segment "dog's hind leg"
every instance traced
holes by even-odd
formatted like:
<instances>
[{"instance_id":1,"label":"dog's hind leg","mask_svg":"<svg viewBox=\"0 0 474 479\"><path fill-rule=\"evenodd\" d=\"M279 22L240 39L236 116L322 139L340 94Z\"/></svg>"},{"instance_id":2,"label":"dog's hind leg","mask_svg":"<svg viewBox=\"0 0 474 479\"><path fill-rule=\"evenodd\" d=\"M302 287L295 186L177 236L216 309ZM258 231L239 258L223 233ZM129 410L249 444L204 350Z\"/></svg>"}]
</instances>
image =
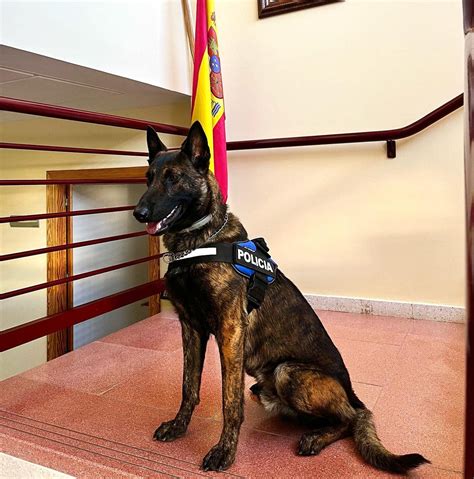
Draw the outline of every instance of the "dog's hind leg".
<instances>
[{"instance_id":1,"label":"dog's hind leg","mask_svg":"<svg viewBox=\"0 0 474 479\"><path fill-rule=\"evenodd\" d=\"M354 409L350 404L345 391L337 380L321 373L305 364L287 362L279 365L274 371L275 385L278 395L283 403L300 414L328 421L326 425L302 436L298 446L298 454L303 455L316 455L326 446L350 434L352 422L356 414Z\"/></svg>"},{"instance_id":2,"label":"dog's hind leg","mask_svg":"<svg viewBox=\"0 0 474 479\"><path fill-rule=\"evenodd\" d=\"M179 437L183 436L186 431L195 407L199 402L199 393L201 381L201 377L205 355L206 347L208 338L208 334L202 333L193 328L185 321L181 320L183 347L184 358L182 400L180 408L176 416L173 420L162 423L155 432L153 438L162 441L171 441Z\"/></svg>"},{"instance_id":3,"label":"dog's hind leg","mask_svg":"<svg viewBox=\"0 0 474 479\"><path fill-rule=\"evenodd\" d=\"M300 413L327 420L330 424L302 436L298 448L298 453L302 455L311 455L318 454L324 447L349 434L353 436L357 450L368 463L380 469L399 474L403 474L429 461L418 453L399 455L393 454L384 447L377 435L371 412L364 407L353 407L350 403L346 392L340 383L334 378L326 375L306 364L287 362L279 365L274 371L276 389L281 400Z\"/></svg>"},{"instance_id":4,"label":"dog's hind leg","mask_svg":"<svg viewBox=\"0 0 474 479\"><path fill-rule=\"evenodd\" d=\"M252 398L263 406L265 410L273 414L280 414L286 416L293 417L297 415L295 411L288 407L280 398L275 388L275 382L273 374L264 375L260 373L257 377L257 382L250 387L251 395Z\"/></svg>"},{"instance_id":5,"label":"dog's hind leg","mask_svg":"<svg viewBox=\"0 0 474 479\"><path fill-rule=\"evenodd\" d=\"M298 445L298 455L317 455L327 446L342 438L346 437L350 435L350 424L346 423L342 423L332 426L326 426L308 433L303 434Z\"/></svg>"}]
</instances>

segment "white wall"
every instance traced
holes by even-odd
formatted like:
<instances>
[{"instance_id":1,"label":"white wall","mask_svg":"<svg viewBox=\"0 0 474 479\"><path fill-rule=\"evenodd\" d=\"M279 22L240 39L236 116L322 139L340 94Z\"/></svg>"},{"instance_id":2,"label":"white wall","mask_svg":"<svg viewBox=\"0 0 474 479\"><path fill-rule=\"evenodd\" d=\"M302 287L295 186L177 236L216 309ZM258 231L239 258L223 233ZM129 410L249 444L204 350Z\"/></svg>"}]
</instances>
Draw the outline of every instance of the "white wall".
<instances>
[{"instance_id":1,"label":"white wall","mask_svg":"<svg viewBox=\"0 0 474 479\"><path fill-rule=\"evenodd\" d=\"M186 94L190 94L190 72L188 60L188 49L180 0L155 0L51 1L2 0L1 9L0 43L9 46L139 81Z\"/></svg>"},{"instance_id":2,"label":"white wall","mask_svg":"<svg viewBox=\"0 0 474 479\"><path fill-rule=\"evenodd\" d=\"M274 256L288 276L306 293L463 306L464 302L464 245L463 114L458 111L410 140L398 142L397 159L386 159L384 144L367 144L229 152L230 204L253 236L266 236ZM216 4L227 116L227 135L229 140L280 137L396 128L414 121L463 91L463 43L461 2L454 0L353 0L259 20L255 0L225 0Z\"/></svg>"}]
</instances>

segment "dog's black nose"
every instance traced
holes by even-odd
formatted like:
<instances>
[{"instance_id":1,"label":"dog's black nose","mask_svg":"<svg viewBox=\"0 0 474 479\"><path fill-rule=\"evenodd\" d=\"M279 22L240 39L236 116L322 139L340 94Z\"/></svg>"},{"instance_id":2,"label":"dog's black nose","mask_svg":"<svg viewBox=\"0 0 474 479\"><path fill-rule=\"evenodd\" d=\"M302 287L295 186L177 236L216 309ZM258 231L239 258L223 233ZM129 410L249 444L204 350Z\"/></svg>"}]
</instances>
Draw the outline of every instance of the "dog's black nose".
<instances>
[{"instance_id":1,"label":"dog's black nose","mask_svg":"<svg viewBox=\"0 0 474 479\"><path fill-rule=\"evenodd\" d=\"M145 206L137 206L134 210L133 214L137 220L141 222L145 222L149 220L150 212L150 210Z\"/></svg>"}]
</instances>

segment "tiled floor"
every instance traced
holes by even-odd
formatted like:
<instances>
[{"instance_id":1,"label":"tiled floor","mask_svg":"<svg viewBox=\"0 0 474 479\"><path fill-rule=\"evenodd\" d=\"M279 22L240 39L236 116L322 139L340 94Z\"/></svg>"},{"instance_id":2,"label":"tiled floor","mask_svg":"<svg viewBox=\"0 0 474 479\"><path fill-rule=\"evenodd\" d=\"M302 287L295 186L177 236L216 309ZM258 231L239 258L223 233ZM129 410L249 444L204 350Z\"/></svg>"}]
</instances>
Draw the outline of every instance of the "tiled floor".
<instances>
[{"instance_id":1,"label":"tiled floor","mask_svg":"<svg viewBox=\"0 0 474 479\"><path fill-rule=\"evenodd\" d=\"M162 421L172 418L180 402L182 359L179 323L172 314L164 313L136 324L35 369L4 381L0 387L0 434L3 452L78 477L95 478L148 477L184 477L310 478L361 479L393 477L365 465L356 452L351 439L342 440L327 448L317 457L300 457L295 454L295 447L304 427L268 414L246 394L246 417L241 434L236 462L226 473L210 474L199 470L200 460L218 439L221 425L220 374L219 362L215 341L210 342L203 378L201 401L185 437L172 443L158 443L151 440L154 430ZM321 311L320 316L343 356L353 378L355 389L367 406L373 410L381 439L387 447L397 453L420 452L432 461L432 465L423 467L410 475L414 478L439 479L461 478L463 432L464 325Z\"/></svg>"}]
</instances>

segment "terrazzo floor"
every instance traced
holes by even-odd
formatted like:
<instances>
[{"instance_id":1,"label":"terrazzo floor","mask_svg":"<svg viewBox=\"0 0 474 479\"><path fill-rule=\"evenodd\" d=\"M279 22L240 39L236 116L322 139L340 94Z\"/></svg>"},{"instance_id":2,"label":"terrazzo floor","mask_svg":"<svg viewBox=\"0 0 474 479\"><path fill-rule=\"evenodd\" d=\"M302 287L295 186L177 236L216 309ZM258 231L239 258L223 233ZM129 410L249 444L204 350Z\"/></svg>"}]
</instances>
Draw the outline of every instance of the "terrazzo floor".
<instances>
[{"instance_id":1,"label":"terrazzo floor","mask_svg":"<svg viewBox=\"0 0 474 479\"><path fill-rule=\"evenodd\" d=\"M351 439L342 440L330 446L317 457L298 457L295 452L297 442L305 428L267 413L246 394L245 417L235 464L226 473L205 473L198 468L202 458L218 439L221 427L220 368L215 341L210 341L203 377L201 399L186 436L172 443L152 442L152 433L162 421L171 419L179 406L181 393L182 355L179 323L173 313L163 313L147 319L41 366L0 383L0 441L4 453L77 477L92 478L170 477L191 478L215 477L276 478L378 478L399 477L377 471L364 463L356 452ZM344 358L359 396L374 413L379 434L386 447L398 453L419 452L431 460L433 465L424 466L409 475L413 478L438 479L461 479L463 438L465 325L459 324L321 311L320 317Z\"/></svg>"}]
</instances>

